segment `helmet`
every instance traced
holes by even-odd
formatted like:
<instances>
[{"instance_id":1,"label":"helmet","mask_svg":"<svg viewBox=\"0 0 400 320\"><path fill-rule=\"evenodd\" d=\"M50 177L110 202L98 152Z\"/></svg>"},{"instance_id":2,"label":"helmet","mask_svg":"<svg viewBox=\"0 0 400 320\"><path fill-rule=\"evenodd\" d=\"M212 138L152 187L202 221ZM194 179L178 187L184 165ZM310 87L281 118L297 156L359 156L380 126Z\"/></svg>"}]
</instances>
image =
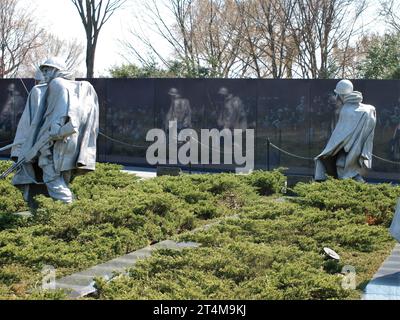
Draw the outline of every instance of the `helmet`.
<instances>
[{"instance_id":1,"label":"helmet","mask_svg":"<svg viewBox=\"0 0 400 320\"><path fill-rule=\"evenodd\" d=\"M352 82L346 79L344 79L338 82L334 91L337 94L348 94L353 92L353 86Z\"/></svg>"},{"instance_id":2,"label":"helmet","mask_svg":"<svg viewBox=\"0 0 400 320\"><path fill-rule=\"evenodd\" d=\"M218 94L224 95L228 95L229 92L227 88L225 87L221 87L218 92Z\"/></svg>"},{"instance_id":3,"label":"helmet","mask_svg":"<svg viewBox=\"0 0 400 320\"><path fill-rule=\"evenodd\" d=\"M52 57L48 59L43 63L39 66L40 71L43 67L45 67L46 66L55 68L59 70L65 70L66 68L65 61L62 59L58 57Z\"/></svg>"},{"instance_id":4,"label":"helmet","mask_svg":"<svg viewBox=\"0 0 400 320\"><path fill-rule=\"evenodd\" d=\"M179 91L175 88L171 88L168 93L170 95L175 96L179 94Z\"/></svg>"}]
</instances>

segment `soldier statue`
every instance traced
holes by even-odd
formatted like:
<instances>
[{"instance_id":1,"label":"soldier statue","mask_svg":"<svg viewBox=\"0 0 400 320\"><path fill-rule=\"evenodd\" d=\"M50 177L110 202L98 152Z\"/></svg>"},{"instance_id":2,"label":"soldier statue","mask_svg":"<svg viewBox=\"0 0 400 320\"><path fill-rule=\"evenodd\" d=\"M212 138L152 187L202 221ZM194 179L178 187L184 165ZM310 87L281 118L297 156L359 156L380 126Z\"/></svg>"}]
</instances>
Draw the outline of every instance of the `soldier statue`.
<instances>
[{"instance_id":1,"label":"soldier statue","mask_svg":"<svg viewBox=\"0 0 400 320\"><path fill-rule=\"evenodd\" d=\"M65 62L59 58L55 57L49 59L40 65L44 83L34 86L28 97L25 109L19 123L11 152L11 158L16 162L13 167L3 173L2 178L16 169L12 183L24 190L24 197L27 202L31 193L31 189L38 185L45 185L50 196L65 203L71 203L74 197L68 186L73 172L84 173L95 169L96 153L96 144L99 122L99 109L97 95L92 85L86 81L73 81L70 72L66 70Z\"/></svg>"},{"instance_id":2,"label":"soldier statue","mask_svg":"<svg viewBox=\"0 0 400 320\"><path fill-rule=\"evenodd\" d=\"M351 178L358 181L364 181L363 177L365 169L370 169L372 165L372 154L374 133L376 124L376 112L374 106L362 103L363 97L361 93L357 91L353 91L353 84L348 80L345 79L338 82L335 90L336 98L342 105L336 126L325 148L320 155L315 158L315 180L320 181L325 180L327 174L340 179Z\"/></svg>"}]
</instances>

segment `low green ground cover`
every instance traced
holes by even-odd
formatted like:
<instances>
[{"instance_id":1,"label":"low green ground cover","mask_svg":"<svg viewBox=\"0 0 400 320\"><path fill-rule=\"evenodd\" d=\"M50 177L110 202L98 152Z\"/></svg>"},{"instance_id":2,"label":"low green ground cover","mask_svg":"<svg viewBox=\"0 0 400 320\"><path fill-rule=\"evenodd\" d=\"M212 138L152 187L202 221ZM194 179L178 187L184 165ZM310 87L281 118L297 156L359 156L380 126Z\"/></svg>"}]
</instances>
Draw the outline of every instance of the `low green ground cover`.
<instances>
[{"instance_id":1,"label":"low green ground cover","mask_svg":"<svg viewBox=\"0 0 400 320\"><path fill-rule=\"evenodd\" d=\"M284 187L285 178L278 172L268 173L256 172L249 176L236 177L232 174L210 175L188 175L176 177L162 177L141 182L136 176L120 172L121 166L106 164L99 164L95 172L75 178L70 186L78 199L71 205L65 205L44 196L37 196L38 207L30 219L13 215L14 212L28 210L22 198L21 192L10 184L10 177L0 182L0 298L6 299L31 298L44 297L39 291L42 277L41 271L44 265L50 265L56 268L58 277L76 272L159 241L164 240L224 216L238 214L242 208L258 198L260 194L272 194ZM1 170L9 166L10 162L0 162ZM63 296L58 294L43 295L52 298Z\"/></svg>"},{"instance_id":2,"label":"low green ground cover","mask_svg":"<svg viewBox=\"0 0 400 320\"><path fill-rule=\"evenodd\" d=\"M285 200L262 196L242 208L238 217L224 220L205 231L182 233L176 240L198 242L202 247L182 251L160 250L150 258L139 262L130 272L128 276L121 276L108 284L98 279L99 299L359 299L361 291L393 247L394 243L386 228L392 217L396 200L400 193L400 188L389 185L373 185L361 184L350 180L342 181L330 180L324 183L298 184L293 190L299 197ZM342 287L343 276L341 272L344 265L352 265L356 270L357 290L347 290ZM339 265L326 260L322 252L323 247L330 247L342 256Z\"/></svg>"},{"instance_id":3,"label":"low green ground cover","mask_svg":"<svg viewBox=\"0 0 400 320\"><path fill-rule=\"evenodd\" d=\"M372 276L395 244L387 230L393 215L400 188L385 184L375 185L361 184L350 180L342 181L329 180L323 183L298 184L292 191L297 197L286 197L280 194L285 188L285 177L277 171L271 172L257 171L250 175L234 175L230 174L166 176L144 181L132 175L120 172L120 166L100 163L96 172L74 178L71 187L78 200L71 205L65 205L43 196L37 197L38 207L32 218L17 217L11 213L27 210L20 191L10 185L10 178L0 182L0 299L12 299L65 298L65 294L40 292L42 267L49 264L56 268L58 277L79 271L161 240L194 241L202 244L199 248L180 251L160 250L147 259L141 261L127 274L107 283L99 278L96 284L98 292L96 299L358 299L363 287ZM357 273L357 290L344 290L341 285L343 277L340 273L344 265L354 266ZM326 260L322 252L322 247L330 247L341 255L340 263L336 265ZM194 232L195 228L215 222L212 227ZM9 163L0 162L0 169L7 167Z\"/></svg>"}]
</instances>

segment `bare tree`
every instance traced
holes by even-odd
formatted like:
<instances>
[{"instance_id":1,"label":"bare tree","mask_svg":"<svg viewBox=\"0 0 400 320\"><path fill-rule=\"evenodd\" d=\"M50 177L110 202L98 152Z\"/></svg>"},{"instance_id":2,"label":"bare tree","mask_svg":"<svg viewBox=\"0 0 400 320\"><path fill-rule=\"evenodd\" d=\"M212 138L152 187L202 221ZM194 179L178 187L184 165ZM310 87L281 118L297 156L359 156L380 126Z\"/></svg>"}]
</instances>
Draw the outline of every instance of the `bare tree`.
<instances>
[{"instance_id":1,"label":"bare tree","mask_svg":"<svg viewBox=\"0 0 400 320\"><path fill-rule=\"evenodd\" d=\"M292 30L292 36L299 51L297 62L298 72L302 77L309 78L325 78L332 77L337 73L340 66L335 65L333 58L333 52L335 47L341 47L346 55L350 44L350 40L357 34L356 23L359 18L366 8L366 0L297 0L295 10L294 19L290 20L290 26Z\"/></svg>"},{"instance_id":2,"label":"bare tree","mask_svg":"<svg viewBox=\"0 0 400 320\"><path fill-rule=\"evenodd\" d=\"M162 3L158 0L150 0L143 4L142 12L147 12L141 19L146 22L142 24L154 26L152 30L172 49L169 57L165 55L165 48L161 49L153 43L145 30L140 29L140 25L131 30L131 36L134 40L122 41L123 47L130 53L133 58L139 60L144 66L154 63L153 59L148 58L149 54L157 57L169 70L177 62L184 66L184 76L197 76L204 71L210 77L226 77L240 74L241 64L238 55L243 39L241 32L240 16L236 8L235 0L167 0ZM146 54L137 48L137 42L144 46ZM126 57L129 62L131 57Z\"/></svg>"},{"instance_id":3,"label":"bare tree","mask_svg":"<svg viewBox=\"0 0 400 320\"><path fill-rule=\"evenodd\" d=\"M140 17L137 17L138 22L130 31L131 39L120 41L129 54L126 60L137 59L144 67L154 64L155 57L159 59L161 63L169 69L177 62L183 66L186 72L199 69L200 64L200 60L198 56L198 48L195 43L193 30L194 26L194 4L196 0L169 0L162 2L155 0L150 0L143 3L140 11L146 13ZM173 58L167 57L164 50L160 50L152 40L148 33L149 31L159 36L171 50L173 54ZM145 53L138 48L138 43L143 45ZM143 25L149 26L149 28L143 29ZM168 21L168 17L172 17L172 21Z\"/></svg>"},{"instance_id":4,"label":"bare tree","mask_svg":"<svg viewBox=\"0 0 400 320\"><path fill-rule=\"evenodd\" d=\"M71 71L75 69L79 66L83 59L82 54L84 48L83 44L76 39L72 39L67 41L65 41L53 35L49 35L47 38L48 42L46 44L46 57L53 56L60 56L64 58L66 63L67 69Z\"/></svg>"},{"instance_id":5,"label":"bare tree","mask_svg":"<svg viewBox=\"0 0 400 320\"><path fill-rule=\"evenodd\" d=\"M400 2L395 0L383 0L381 6L382 4L381 14L385 19L386 23L392 28L398 32L400 32Z\"/></svg>"},{"instance_id":6,"label":"bare tree","mask_svg":"<svg viewBox=\"0 0 400 320\"><path fill-rule=\"evenodd\" d=\"M191 32L193 35L195 44L198 50L197 54L202 64L210 70L210 76L227 77L236 75L242 73L243 64L239 61L238 56L241 49L243 40L242 33L243 29L242 27L240 14L236 9L236 5L235 1L229 0L216 0L212 1L197 1L196 3L193 21L194 21Z\"/></svg>"},{"instance_id":7,"label":"bare tree","mask_svg":"<svg viewBox=\"0 0 400 320\"><path fill-rule=\"evenodd\" d=\"M358 78L362 76L360 68L367 56L369 50L373 44L379 42L381 38L378 34L371 34L367 33L362 35L354 42L348 46L342 47L335 45L332 52L332 56L335 61L339 67L337 75L340 78Z\"/></svg>"},{"instance_id":8,"label":"bare tree","mask_svg":"<svg viewBox=\"0 0 400 320\"><path fill-rule=\"evenodd\" d=\"M327 78L347 74L351 69L350 64L357 61L359 53L355 40L363 34L358 22L366 7L366 0L192 0L165 0L166 7L161 6L158 0L151 0L143 7L148 14L146 24L154 26L154 31L172 47L175 59L185 64L187 70L196 70L203 66L209 69L212 76L225 77L255 77L290 78L294 77L309 78ZM168 68L170 61L165 54L165 49L156 48L153 42L136 29L132 33L137 41L124 41L125 47L145 65L149 61L146 55L136 47L141 40L147 50L158 57ZM172 16L173 22L167 19Z\"/></svg>"},{"instance_id":9,"label":"bare tree","mask_svg":"<svg viewBox=\"0 0 400 320\"><path fill-rule=\"evenodd\" d=\"M65 41L52 34L44 32L39 37L40 42L44 44L39 47L35 48L30 51L21 66L18 72L18 76L24 76L31 77L32 75L38 67L40 63L52 56L57 56L61 57L65 60L67 69L75 73L75 76L82 76L78 70L83 60L83 53L84 47L82 43L75 39Z\"/></svg>"},{"instance_id":10,"label":"bare tree","mask_svg":"<svg viewBox=\"0 0 400 320\"><path fill-rule=\"evenodd\" d=\"M30 51L40 46L39 35L43 31L36 27L35 23L26 10L17 8L17 0L0 0L0 34L1 38L0 55L0 78L14 76L17 72L20 66L24 61Z\"/></svg>"},{"instance_id":11,"label":"bare tree","mask_svg":"<svg viewBox=\"0 0 400 320\"><path fill-rule=\"evenodd\" d=\"M94 69L95 53L99 34L102 27L109 19L127 0L71 0L75 6L81 18L86 34L86 56L87 78L93 78Z\"/></svg>"},{"instance_id":12,"label":"bare tree","mask_svg":"<svg viewBox=\"0 0 400 320\"><path fill-rule=\"evenodd\" d=\"M241 55L243 63L249 63L250 74L254 73L257 78L273 77L272 78L292 77L292 64L297 51L293 40L291 37L291 31L288 25L288 21L293 18L295 0L254 0L245 2L236 0L237 8L241 15L243 30L242 35L245 39L241 49Z\"/></svg>"}]
</instances>

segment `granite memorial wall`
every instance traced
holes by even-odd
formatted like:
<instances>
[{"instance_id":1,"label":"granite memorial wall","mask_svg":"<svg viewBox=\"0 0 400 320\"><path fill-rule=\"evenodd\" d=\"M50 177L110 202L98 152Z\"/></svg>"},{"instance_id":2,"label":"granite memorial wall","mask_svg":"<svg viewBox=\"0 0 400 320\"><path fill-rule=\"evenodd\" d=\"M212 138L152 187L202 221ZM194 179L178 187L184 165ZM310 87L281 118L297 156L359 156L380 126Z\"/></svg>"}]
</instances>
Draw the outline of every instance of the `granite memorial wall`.
<instances>
[{"instance_id":1,"label":"granite memorial wall","mask_svg":"<svg viewBox=\"0 0 400 320\"><path fill-rule=\"evenodd\" d=\"M283 80L261 79L104 79L90 79L98 94L100 107L100 133L98 143L98 161L119 163L132 166L147 166L146 151L151 142L146 142L146 135L149 130L155 128L166 129L173 114L178 121L178 128L193 128L198 132L202 129L255 129L255 169L263 169L285 167L290 174L312 175L314 166L313 158L322 151L337 121L339 109L336 104L333 91L338 80ZM365 103L375 105L377 112L377 125L375 133L373 168L366 177L370 179L400 181L400 107L400 80L354 80L354 89L363 93ZM29 90L33 85L33 79L1 79L0 84L0 147L12 142ZM191 169L218 170L234 170L232 165L193 165ZM0 156L5 159L9 153L1 152ZM272 143L268 146L267 139Z\"/></svg>"}]
</instances>

